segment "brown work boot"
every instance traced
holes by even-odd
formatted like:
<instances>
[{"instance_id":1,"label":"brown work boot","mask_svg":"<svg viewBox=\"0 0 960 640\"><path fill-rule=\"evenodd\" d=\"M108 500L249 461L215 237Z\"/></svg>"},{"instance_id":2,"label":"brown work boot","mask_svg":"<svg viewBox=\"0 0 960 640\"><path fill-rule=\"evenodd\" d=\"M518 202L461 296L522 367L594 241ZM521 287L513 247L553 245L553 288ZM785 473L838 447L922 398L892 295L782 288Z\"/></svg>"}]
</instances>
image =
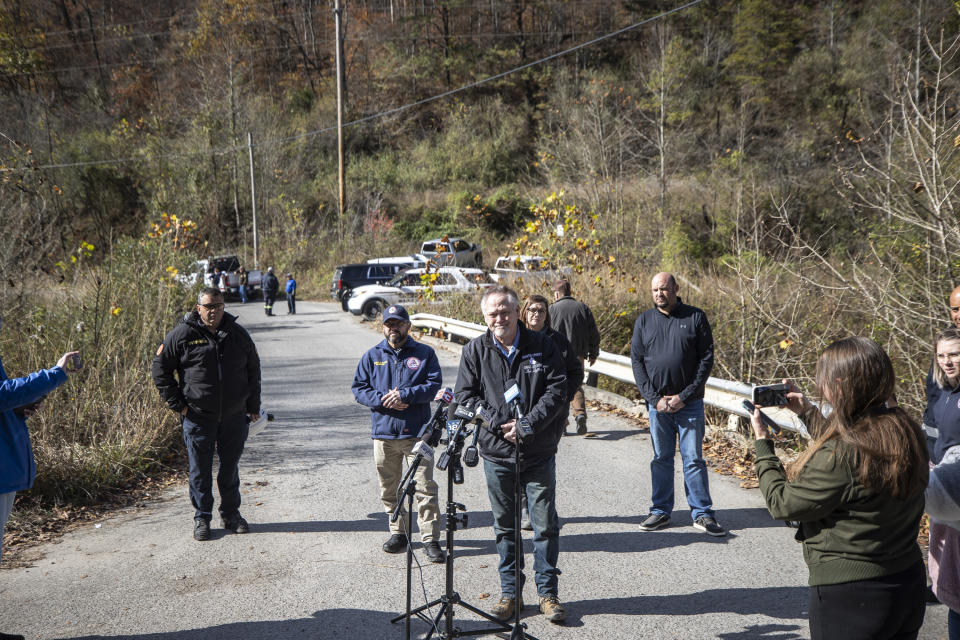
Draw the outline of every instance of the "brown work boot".
<instances>
[{"instance_id":1,"label":"brown work boot","mask_svg":"<svg viewBox=\"0 0 960 640\"><path fill-rule=\"evenodd\" d=\"M515 598L502 593L500 600L491 608L490 613L494 618L503 621L513 618L515 614L515 604L522 610L523 606L522 597Z\"/></svg>"},{"instance_id":2,"label":"brown work boot","mask_svg":"<svg viewBox=\"0 0 960 640\"><path fill-rule=\"evenodd\" d=\"M566 613L559 601L557 595L550 595L546 596L540 596L539 601L539 611L551 622L562 622L566 617Z\"/></svg>"}]
</instances>

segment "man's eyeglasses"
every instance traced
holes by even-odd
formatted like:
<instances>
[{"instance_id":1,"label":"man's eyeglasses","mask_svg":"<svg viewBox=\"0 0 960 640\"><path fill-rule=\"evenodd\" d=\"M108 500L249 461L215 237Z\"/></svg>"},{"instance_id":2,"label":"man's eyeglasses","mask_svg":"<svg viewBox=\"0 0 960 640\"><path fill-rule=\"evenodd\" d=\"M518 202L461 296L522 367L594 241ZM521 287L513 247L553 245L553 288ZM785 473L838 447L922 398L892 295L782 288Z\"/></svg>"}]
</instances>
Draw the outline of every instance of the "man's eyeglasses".
<instances>
[{"instance_id":1,"label":"man's eyeglasses","mask_svg":"<svg viewBox=\"0 0 960 640\"><path fill-rule=\"evenodd\" d=\"M209 311L214 311L224 308L224 303L220 303L212 303L200 304L199 306Z\"/></svg>"}]
</instances>

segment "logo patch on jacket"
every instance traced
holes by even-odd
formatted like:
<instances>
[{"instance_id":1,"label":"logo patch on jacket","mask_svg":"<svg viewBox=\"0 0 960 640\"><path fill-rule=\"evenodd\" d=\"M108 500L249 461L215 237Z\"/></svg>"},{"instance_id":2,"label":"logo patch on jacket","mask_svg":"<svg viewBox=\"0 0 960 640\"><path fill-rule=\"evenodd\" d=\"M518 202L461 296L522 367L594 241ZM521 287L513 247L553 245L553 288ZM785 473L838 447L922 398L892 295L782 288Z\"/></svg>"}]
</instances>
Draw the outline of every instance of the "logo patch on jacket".
<instances>
[{"instance_id":1,"label":"logo patch on jacket","mask_svg":"<svg viewBox=\"0 0 960 640\"><path fill-rule=\"evenodd\" d=\"M156 355L159 356L161 355L164 349L164 345L165 344L161 343L158 348L156 352Z\"/></svg>"},{"instance_id":2,"label":"logo patch on jacket","mask_svg":"<svg viewBox=\"0 0 960 640\"><path fill-rule=\"evenodd\" d=\"M196 339L198 340L194 340L187 343L189 345L205 345L209 342L205 339Z\"/></svg>"},{"instance_id":3,"label":"logo patch on jacket","mask_svg":"<svg viewBox=\"0 0 960 640\"><path fill-rule=\"evenodd\" d=\"M521 367L522 372L526 374L535 374L541 372L544 368L541 361L537 360L536 356L540 356L543 354L537 353L535 354L531 354L523 357L523 361Z\"/></svg>"},{"instance_id":4,"label":"logo patch on jacket","mask_svg":"<svg viewBox=\"0 0 960 640\"><path fill-rule=\"evenodd\" d=\"M374 361L374 365L377 366L384 366L388 363L385 361Z\"/></svg>"},{"instance_id":5,"label":"logo patch on jacket","mask_svg":"<svg viewBox=\"0 0 960 640\"><path fill-rule=\"evenodd\" d=\"M420 368L422 361L418 358L410 356L405 361L405 365L408 369L412 370L416 370Z\"/></svg>"}]
</instances>

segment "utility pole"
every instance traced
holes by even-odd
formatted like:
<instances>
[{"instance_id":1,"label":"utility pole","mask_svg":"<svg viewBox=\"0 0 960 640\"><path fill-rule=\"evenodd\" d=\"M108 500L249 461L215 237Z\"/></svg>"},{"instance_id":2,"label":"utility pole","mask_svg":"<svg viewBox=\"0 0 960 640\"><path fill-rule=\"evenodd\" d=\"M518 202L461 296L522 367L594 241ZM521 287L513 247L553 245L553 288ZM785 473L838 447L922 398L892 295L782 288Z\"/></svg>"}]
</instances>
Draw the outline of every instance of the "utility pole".
<instances>
[{"instance_id":1,"label":"utility pole","mask_svg":"<svg viewBox=\"0 0 960 640\"><path fill-rule=\"evenodd\" d=\"M252 137L252 133L248 131L248 151L250 170L250 181L251 193L252 215L253 241L253 247L254 269L258 269L258 246L257 223L257 211L255 182L254 163Z\"/></svg>"},{"instance_id":2,"label":"utility pole","mask_svg":"<svg viewBox=\"0 0 960 640\"><path fill-rule=\"evenodd\" d=\"M342 12L340 0L335 0L334 10L336 37L336 75L337 123L338 157L339 198L338 221L338 239L342 241L346 207L345 186L344 149L343 138L343 80L344 72L342 51L343 47L342 38L342 26L341 22Z\"/></svg>"}]
</instances>

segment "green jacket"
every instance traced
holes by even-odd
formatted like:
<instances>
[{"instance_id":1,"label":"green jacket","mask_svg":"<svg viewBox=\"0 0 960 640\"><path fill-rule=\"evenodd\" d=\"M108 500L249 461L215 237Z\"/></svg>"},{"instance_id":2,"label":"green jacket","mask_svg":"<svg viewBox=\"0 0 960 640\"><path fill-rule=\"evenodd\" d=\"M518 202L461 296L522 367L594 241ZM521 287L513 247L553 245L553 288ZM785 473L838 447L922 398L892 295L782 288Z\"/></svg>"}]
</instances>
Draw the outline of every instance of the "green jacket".
<instances>
[{"instance_id":1,"label":"green jacket","mask_svg":"<svg viewBox=\"0 0 960 640\"><path fill-rule=\"evenodd\" d=\"M794 482L787 481L783 466L777 457L771 439L762 439L755 442L757 456L755 467L768 509L774 519L799 521L800 525L795 537L803 546L804 559L809 568L809 586L816 586L871 579L900 572L923 560L917 540L920 521L924 511L924 491L903 501L867 490L859 481L849 455L839 461L836 451L845 445L835 439L824 444L806 464Z\"/></svg>"}]
</instances>

